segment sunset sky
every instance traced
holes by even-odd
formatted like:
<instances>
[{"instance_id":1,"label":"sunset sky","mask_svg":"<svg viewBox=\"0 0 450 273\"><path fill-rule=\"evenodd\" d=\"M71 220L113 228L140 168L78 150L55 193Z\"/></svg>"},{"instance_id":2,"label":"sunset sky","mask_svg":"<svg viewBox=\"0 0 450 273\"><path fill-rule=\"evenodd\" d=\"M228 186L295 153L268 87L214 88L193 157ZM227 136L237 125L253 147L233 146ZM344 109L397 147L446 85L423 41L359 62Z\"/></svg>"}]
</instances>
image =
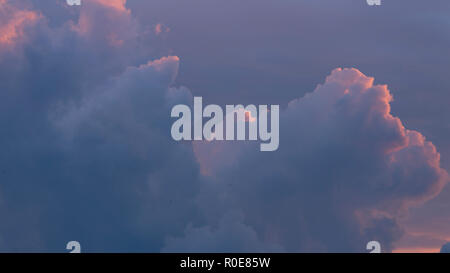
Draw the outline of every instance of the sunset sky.
<instances>
[{"instance_id":1,"label":"sunset sky","mask_svg":"<svg viewBox=\"0 0 450 273\"><path fill-rule=\"evenodd\" d=\"M364 0L82 0L81 6L68 6L65 0L0 0L0 220L0 252L66 252L66 242L78 240L87 252L366 252L366 242L378 240L385 252L438 252L450 239L450 190L448 186L450 165L450 76L450 1L382 0L382 6L369 6ZM170 109L177 104L192 104L194 96L202 96L204 104L280 105L280 146L276 152L260 152L256 142L191 141L175 142L170 135L171 124Z\"/></svg>"}]
</instances>

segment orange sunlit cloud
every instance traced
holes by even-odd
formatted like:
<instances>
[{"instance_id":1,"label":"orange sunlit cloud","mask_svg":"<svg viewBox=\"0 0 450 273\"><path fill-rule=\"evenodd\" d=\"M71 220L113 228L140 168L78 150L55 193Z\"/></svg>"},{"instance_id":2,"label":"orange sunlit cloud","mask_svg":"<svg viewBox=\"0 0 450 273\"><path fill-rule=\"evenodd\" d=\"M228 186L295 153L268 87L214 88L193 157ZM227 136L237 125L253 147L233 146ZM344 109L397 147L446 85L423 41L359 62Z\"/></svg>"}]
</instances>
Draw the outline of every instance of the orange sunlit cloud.
<instances>
[{"instance_id":1,"label":"orange sunlit cloud","mask_svg":"<svg viewBox=\"0 0 450 273\"><path fill-rule=\"evenodd\" d=\"M399 249L396 249L391 252L393 253L439 253L440 251L440 249L438 248L403 248Z\"/></svg>"},{"instance_id":2,"label":"orange sunlit cloud","mask_svg":"<svg viewBox=\"0 0 450 273\"><path fill-rule=\"evenodd\" d=\"M163 33L167 33L170 32L170 28L160 23L156 24L154 28L154 32L157 36Z\"/></svg>"},{"instance_id":3,"label":"orange sunlit cloud","mask_svg":"<svg viewBox=\"0 0 450 273\"><path fill-rule=\"evenodd\" d=\"M94 1L102 5L113 8L117 10L127 12L126 6L126 0L96 0Z\"/></svg>"},{"instance_id":4,"label":"orange sunlit cloud","mask_svg":"<svg viewBox=\"0 0 450 273\"><path fill-rule=\"evenodd\" d=\"M41 17L36 12L24 10L17 10L8 5L7 0L0 0L0 13L2 18L7 18L0 21L0 44L12 45L17 40L24 36L24 28L29 25L33 24Z\"/></svg>"}]
</instances>

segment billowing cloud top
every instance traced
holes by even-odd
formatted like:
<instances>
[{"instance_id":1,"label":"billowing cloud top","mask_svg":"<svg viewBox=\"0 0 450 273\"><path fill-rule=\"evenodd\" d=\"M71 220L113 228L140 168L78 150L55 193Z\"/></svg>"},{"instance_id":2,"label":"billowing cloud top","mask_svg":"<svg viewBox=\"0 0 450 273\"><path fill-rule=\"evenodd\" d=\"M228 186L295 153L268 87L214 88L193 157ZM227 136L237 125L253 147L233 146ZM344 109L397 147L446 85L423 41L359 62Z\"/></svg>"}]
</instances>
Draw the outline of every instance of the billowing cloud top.
<instances>
[{"instance_id":1,"label":"billowing cloud top","mask_svg":"<svg viewBox=\"0 0 450 273\"><path fill-rule=\"evenodd\" d=\"M109 1L99 0L85 1L73 18L57 26L51 25L45 13L12 1L0 0L0 128L0 219L0 251L64 251L66 241L79 240L86 251L363 251L368 240L379 240L387 251L403 231L398 221L411 206L417 206L438 194L448 180L448 175L440 166L439 152L420 132L405 129L400 119L390 114L391 95L386 85L374 85L374 79L366 76L356 69L336 69L311 93L290 102L280 115L280 150L269 154L261 153L250 144L174 142L170 136L170 109L175 104L192 102L192 94L187 88L174 86L181 60L177 56L158 57L147 35L158 36L153 26L149 31L142 27L125 6L126 0Z\"/></svg>"},{"instance_id":2,"label":"billowing cloud top","mask_svg":"<svg viewBox=\"0 0 450 273\"><path fill-rule=\"evenodd\" d=\"M403 233L397 222L409 207L420 204L438 194L448 181L448 173L439 166L440 157L433 144L429 142L418 132L405 129L400 120L390 114L390 102L393 98L386 85L373 85L374 79L366 76L356 69L343 69L337 68L327 77L325 83L318 86L315 91L290 102L286 110L281 114L279 151L269 155L254 152L254 147L240 147L234 150L232 144L222 147L206 143L198 145L196 150L203 169L209 170L209 175L216 175L218 191L224 196L223 205L229 209L242 211L246 216L246 222L254 226L260 236L285 247L287 251L364 251L365 242L376 239L382 243L385 251L392 249L391 243ZM219 162L212 165L211 158Z\"/></svg>"}]
</instances>

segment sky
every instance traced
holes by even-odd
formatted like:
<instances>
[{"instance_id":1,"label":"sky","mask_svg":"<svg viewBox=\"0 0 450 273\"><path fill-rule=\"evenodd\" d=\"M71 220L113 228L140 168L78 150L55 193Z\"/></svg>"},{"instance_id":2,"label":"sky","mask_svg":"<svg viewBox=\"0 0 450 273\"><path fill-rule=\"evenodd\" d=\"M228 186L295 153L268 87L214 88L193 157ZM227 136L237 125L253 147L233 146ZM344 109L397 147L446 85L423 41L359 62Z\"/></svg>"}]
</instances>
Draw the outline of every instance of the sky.
<instances>
[{"instance_id":1,"label":"sky","mask_svg":"<svg viewBox=\"0 0 450 273\"><path fill-rule=\"evenodd\" d=\"M450 236L450 191L449 186L450 154L449 91L450 5L449 1L383 0L381 6L370 6L363 0L246 0L151 0L82 0L81 6L69 6L64 0L0 0L0 214L0 252L66 252L65 244L76 239L86 252L366 252L366 243L377 239L385 252L447 252ZM177 104L192 104L194 96L202 96L205 104L280 104L280 146L276 152L260 152L255 142L188 141L176 142L170 137L170 109Z\"/></svg>"}]
</instances>

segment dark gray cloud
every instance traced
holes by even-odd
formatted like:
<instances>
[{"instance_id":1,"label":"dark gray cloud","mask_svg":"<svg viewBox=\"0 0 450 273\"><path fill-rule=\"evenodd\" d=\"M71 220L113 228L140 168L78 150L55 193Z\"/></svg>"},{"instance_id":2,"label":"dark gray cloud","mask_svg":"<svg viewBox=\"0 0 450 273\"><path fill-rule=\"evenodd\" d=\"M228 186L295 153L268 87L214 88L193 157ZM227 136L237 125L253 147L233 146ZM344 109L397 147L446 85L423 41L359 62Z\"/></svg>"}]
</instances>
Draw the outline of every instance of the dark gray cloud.
<instances>
[{"instance_id":1,"label":"dark gray cloud","mask_svg":"<svg viewBox=\"0 0 450 273\"><path fill-rule=\"evenodd\" d=\"M282 115L280 150L273 153L257 153L258 148L232 143L175 143L170 136L170 109L173 104L192 102L192 94L187 88L177 86L176 78L180 71L180 81L194 87L194 94L202 94L219 104L233 102L245 103L257 97L275 103L297 97L332 69L345 63L329 54L317 53L328 62L319 67L309 49L317 46L336 47L335 40L343 41L342 58L368 55L350 37L361 35L363 31L338 37L325 35L331 29L322 29L324 22L304 26L324 31L300 33L314 34L315 39L304 39L305 48L297 47L289 20L295 13L294 4L260 3L267 8L251 14L255 22L248 22L248 11L256 2L241 3L246 9L214 3L168 11L172 2L156 2L160 7L145 21L147 3L128 1L133 14L122 5L126 1L85 0L81 8L70 9L60 2L0 1L1 27L9 38L0 40L0 219L0 251L64 251L65 242L79 240L85 251L364 251L366 241L378 239L387 251L403 231L397 220L410 206L420 204L436 195L446 182L447 174L439 167L439 156L434 146L419 133L405 129L399 119L390 115L390 95L385 86L372 86L372 80L356 70L335 70L323 85L305 97L291 102ZM172 30L160 36L153 33L158 22ZM317 4L310 3L304 6L319 14L328 10ZM206 12L211 9L239 16L225 18ZM210 17L199 20L189 20L197 12ZM182 55L182 62L168 50L171 46ZM230 18L241 30L226 28ZM304 62L306 71L291 69ZM379 55L392 45L385 45L375 52ZM267 30L276 36L267 44ZM171 16L176 17L182 25L172 25ZM371 35L365 46L376 42ZM275 49L288 55L272 55ZM239 51L244 44L253 50ZM340 8L351 8L348 1ZM262 74L252 72L258 66Z\"/></svg>"},{"instance_id":2,"label":"dark gray cloud","mask_svg":"<svg viewBox=\"0 0 450 273\"><path fill-rule=\"evenodd\" d=\"M180 235L188 222L197 218L194 197L200 184L198 168L191 146L175 143L170 137L170 110L172 103L190 103L191 95L187 89L170 87L178 72L179 58L174 56L159 59L136 66L136 56L143 56L136 47L135 23L128 12L103 6L93 0L80 11L80 22L70 22L62 26L63 30L50 27L42 14L41 19L18 23L14 27L21 31L1 53L0 61L2 89L0 124L2 131L0 139L1 155L0 213L3 224L0 230L0 250L5 251L64 251L66 241L79 240L85 251L159 251L166 235ZM12 17L24 12L10 3L1 3L13 12ZM113 33L114 39L123 40L123 45L109 39Z\"/></svg>"},{"instance_id":3,"label":"dark gray cloud","mask_svg":"<svg viewBox=\"0 0 450 273\"><path fill-rule=\"evenodd\" d=\"M208 226L194 227L190 224L186 229L184 237L168 237L165 246L162 250L164 252L215 252L221 253L242 252L279 252L284 251L283 247L274 243L262 241L258 235L252 227L247 225L243 222L245 217L240 212L227 212L216 226Z\"/></svg>"},{"instance_id":4,"label":"dark gray cloud","mask_svg":"<svg viewBox=\"0 0 450 273\"><path fill-rule=\"evenodd\" d=\"M447 244L443 245L440 251L442 253L450 253L450 243L445 243Z\"/></svg>"}]
</instances>

